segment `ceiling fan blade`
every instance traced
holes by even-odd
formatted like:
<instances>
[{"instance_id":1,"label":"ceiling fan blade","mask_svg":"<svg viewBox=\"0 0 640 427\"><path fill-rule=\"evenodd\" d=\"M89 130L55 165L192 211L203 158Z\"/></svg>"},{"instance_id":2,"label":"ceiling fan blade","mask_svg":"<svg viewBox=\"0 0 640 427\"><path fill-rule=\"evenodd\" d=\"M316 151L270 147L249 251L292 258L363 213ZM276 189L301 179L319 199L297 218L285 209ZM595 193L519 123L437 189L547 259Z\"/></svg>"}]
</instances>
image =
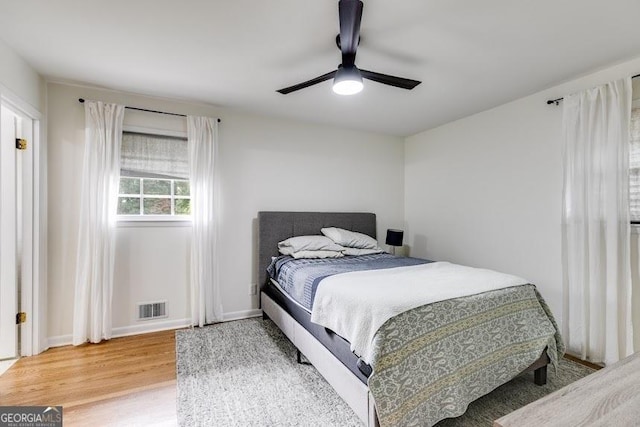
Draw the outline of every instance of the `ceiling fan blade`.
<instances>
[{"instance_id":1,"label":"ceiling fan blade","mask_svg":"<svg viewBox=\"0 0 640 427\"><path fill-rule=\"evenodd\" d=\"M276 91L282 94L287 94L325 81L334 78L335 74L336 74L336 70L330 72L307 81L285 88Z\"/></svg>"},{"instance_id":2,"label":"ceiling fan blade","mask_svg":"<svg viewBox=\"0 0 640 427\"><path fill-rule=\"evenodd\" d=\"M363 3L359 0L339 0L339 7L340 35L340 46L343 58L343 66L347 67L354 64L356 52L359 40L361 19L362 17Z\"/></svg>"},{"instance_id":3,"label":"ceiling fan blade","mask_svg":"<svg viewBox=\"0 0 640 427\"><path fill-rule=\"evenodd\" d=\"M421 83L420 81L394 76L384 74L361 69L360 70L362 77L370 80L400 88L411 90L412 89Z\"/></svg>"}]
</instances>

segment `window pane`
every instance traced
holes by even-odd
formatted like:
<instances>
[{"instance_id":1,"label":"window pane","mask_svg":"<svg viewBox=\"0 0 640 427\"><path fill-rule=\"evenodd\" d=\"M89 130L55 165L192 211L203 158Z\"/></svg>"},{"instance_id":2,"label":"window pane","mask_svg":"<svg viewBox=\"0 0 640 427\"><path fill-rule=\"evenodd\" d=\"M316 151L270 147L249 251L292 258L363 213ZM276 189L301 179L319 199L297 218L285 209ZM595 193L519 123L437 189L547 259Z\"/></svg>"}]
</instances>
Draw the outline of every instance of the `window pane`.
<instances>
[{"instance_id":1,"label":"window pane","mask_svg":"<svg viewBox=\"0 0 640 427\"><path fill-rule=\"evenodd\" d=\"M178 215L190 215L190 199L176 199L175 202L175 214Z\"/></svg>"},{"instance_id":2,"label":"window pane","mask_svg":"<svg viewBox=\"0 0 640 427\"><path fill-rule=\"evenodd\" d=\"M147 215L171 215L171 198L145 198L143 202L144 214ZM145 183L145 189L146 187L146 181Z\"/></svg>"},{"instance_id":3,"label":"window pane","mask_svg":"<svg viewBox=\"0 0 640 427\"><path fill-rule=\"evenodd\" d=\"M117 214L122 215L140 215L140 198L136 197L119 197L118 202L118 207Z\"/></svg>"},{"instance_id":4,"label":"window pane","mask_svg":"<svg viewBox=\"0 0 640 427\"><path fill-rule=\"evenodd\" d=\"M174 190L174 194L178 196L189 196L190 194L190 190L189 181L175 181L174 183L175 187Z\"/></svg>"},{"instance_id":5,"label":"window pane","mask_svg":"<svg viewBox=\"0 0 640 427\"><path fill-rule=\"evenodd\" d=\"M630 220L635 222L636 221L640 221L640 168L630 168L629 173L630 182L629 183L629 193L630 215Z\"/></svg>"},{"instance_id":6,"label":"window pane","mask_svg":"<svg viewBox=\"0 0 640 427\"><path fill-rule=\"evenodd\" d=\"M167 180L155 179L143 179L143 186L144 194L159 195L171 195L171 181Z\"/></svg>"},{"instance_id":7,"label":"window pane","mask_svg":"<svg viewBox=\"0 0 640 427\"><path fill-rule=\"evenodd\" d=\"M140 178L120 178L119 194L140 194Z\"/></svg>"},{"instance_id":8,"label":"window pane","mask_svg":"<svg viewBox=\"0 0 640 427\"><path fill-rule=\"evenodd\" d=\"M630 151L629 154L629 193L630 215L630 220L636 222L640 221L640 109L634 108L631 113Z\"/></svg>"}]
</instances>

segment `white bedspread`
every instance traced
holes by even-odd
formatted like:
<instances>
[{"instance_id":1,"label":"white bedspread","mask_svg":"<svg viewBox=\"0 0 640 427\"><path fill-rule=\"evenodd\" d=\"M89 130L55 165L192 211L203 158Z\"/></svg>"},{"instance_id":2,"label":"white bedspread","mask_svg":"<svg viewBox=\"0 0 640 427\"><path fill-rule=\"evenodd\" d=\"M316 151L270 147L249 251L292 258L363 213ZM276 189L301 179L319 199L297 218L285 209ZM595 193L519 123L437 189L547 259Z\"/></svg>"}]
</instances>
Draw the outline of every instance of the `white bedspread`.
<instances>
[{"instance_id":1,"label":"white bedspread","mask_svg":"<svg viewBox=\"0 0 640 427\"><path fill-rule=\"evenodd\" d=\"M352 351L367 363L371 363L371 344L376 331L389 319L408 310L427 304L530 283L524 279L490 270L469 267L443 262L434 262L420 265L379 270L361 271L337 274L323 279L318 286L312 310L311 321L330 329L350 342Z\"/></svg>"}]
</instances>

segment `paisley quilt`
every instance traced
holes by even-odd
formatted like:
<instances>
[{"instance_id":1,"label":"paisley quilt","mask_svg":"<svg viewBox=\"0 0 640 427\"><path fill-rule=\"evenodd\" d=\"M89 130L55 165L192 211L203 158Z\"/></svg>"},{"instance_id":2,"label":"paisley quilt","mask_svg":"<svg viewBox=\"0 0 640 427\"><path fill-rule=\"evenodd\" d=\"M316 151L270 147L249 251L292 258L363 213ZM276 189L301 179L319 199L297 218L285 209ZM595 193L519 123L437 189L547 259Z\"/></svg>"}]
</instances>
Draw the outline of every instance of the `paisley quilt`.
<instances>
[{"instance_id":1,"label":"paisley quilt","mask_svg":"<svg viewBox=\"0 0 640 427\"><path fill-rule=\"evenodd\" d=\"M464 413L468 404L515 377L529 366L546 351L554 365L565 350L555 322L546 304L533 285L523 285L439 302L418 307L390 319L375 334L373 346L373 371L368 384L374 399L381 426L430 426L445 418L456 417Z\"/></svg>"}]
</instances>

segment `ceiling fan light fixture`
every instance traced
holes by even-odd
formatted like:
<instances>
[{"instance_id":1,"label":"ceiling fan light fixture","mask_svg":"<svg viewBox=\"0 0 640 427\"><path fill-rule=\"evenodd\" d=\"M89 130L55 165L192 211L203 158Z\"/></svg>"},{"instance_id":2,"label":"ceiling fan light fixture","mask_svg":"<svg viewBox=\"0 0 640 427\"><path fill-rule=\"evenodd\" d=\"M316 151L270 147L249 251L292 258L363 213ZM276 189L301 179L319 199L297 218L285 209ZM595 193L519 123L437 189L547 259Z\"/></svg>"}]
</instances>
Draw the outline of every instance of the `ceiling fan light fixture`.
<instances>
[{"instance_id":1,"label":"ceiling fan light fixture","mask_svg":"<svg viewBox=\"0 0 640 427\"><path fill-rule=\"evenodd\" d=\"M363 88L363 80L360 71L355 66L349 68L339 67L334 77L333 90L336 94L343 95L352 95L361 92Z\"/></svg>"}]
</instances>

